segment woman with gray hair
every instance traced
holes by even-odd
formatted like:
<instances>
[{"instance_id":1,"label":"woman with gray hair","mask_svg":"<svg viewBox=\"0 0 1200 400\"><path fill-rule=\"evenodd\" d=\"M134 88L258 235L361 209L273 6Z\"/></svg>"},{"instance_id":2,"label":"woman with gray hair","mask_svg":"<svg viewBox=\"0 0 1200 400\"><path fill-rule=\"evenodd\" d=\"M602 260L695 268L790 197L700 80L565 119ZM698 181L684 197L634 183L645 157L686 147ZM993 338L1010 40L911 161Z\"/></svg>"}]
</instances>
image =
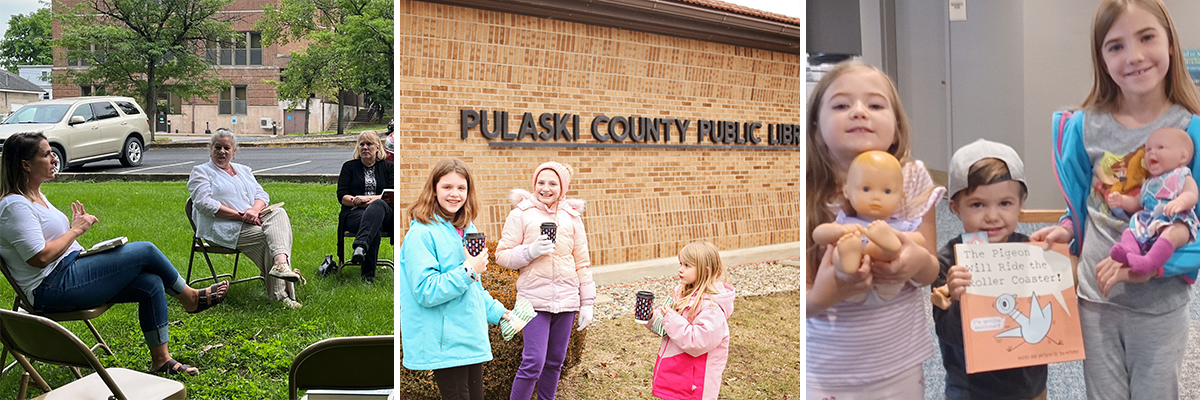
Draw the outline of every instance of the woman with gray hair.
<instances>
[{"instance_id":1,"label":"woman with gray hair","mask_svg":"<svg viewBox=\"0 0 1200 400\"><path fill-rule=\"evenodd\" d=\"M296 309L302 307L295 297L294 284L302 279L298 270L292 269L290 263L292 236L290 221L284 208L263 212L271 200L247 166L231 162L238 150L236 138L231 130L220 128L212 135L210 143L210 162L196 166L191 171L187 186L194 204L192 214L198 236L219 245L240 250L258 266L263 277L269 300L280 301L289 308Z\"/></svg>"}]
</instances>

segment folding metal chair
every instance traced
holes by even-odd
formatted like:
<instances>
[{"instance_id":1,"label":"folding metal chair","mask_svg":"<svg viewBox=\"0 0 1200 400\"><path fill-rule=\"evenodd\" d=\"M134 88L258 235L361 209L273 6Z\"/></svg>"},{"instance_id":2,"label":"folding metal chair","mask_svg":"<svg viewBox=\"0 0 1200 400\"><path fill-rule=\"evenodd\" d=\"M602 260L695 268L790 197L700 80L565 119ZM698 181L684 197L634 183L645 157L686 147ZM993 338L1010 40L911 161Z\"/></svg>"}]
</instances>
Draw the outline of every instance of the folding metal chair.
<instances>
[{"instance_id":1,"label":"folding metal chair","mask_svg":"<svg viewBox=\"0 0 1200 400\"><path fill-rule=\"evenodd\" d=\"M91 352L101 348L108 355L114 354L90 320L98 317L110 308L112 304L103 304L94 308L74 311L49 313L37 312L13 277L9 268L5 261L0 258L0 270L12 288L15 295L12 311L24 310L30 313L44 317L57 322L70 321L83 321L92 333L98 342L90 348ZM0 372L1 377L17 363L5 364L8 350L7 346L0 354L0 365L6 365Z\"/></svg>"},{"instance_id":2,"label":"folding metal chair","mask_svg":"<svg viewBox=\"0 0 1200 400\"><path fill-rule=\"evenodd\" d=\"M206 240L201 238L196 235L196 225L192 217L193 201L190 197L186 200L185 207L185 213L191 226L193 233L193 237L187 272L185 279L190 287L196 283L211 280L215 283L225 276L231 279L230 285L244 282L264 279L259 275L238 279L236 280L241 251L236 249L232 249L211 243ZM234 264L232 273L218 274L217 273L211 260L208 254L235 254ZM196 253L201 253L210 270L211 276L191 280L194 257Z\"/></svg>"},{"instance_id":3,"label":"folding metal chair","mask_svg":"<svg viewBox=\"0 0 1200 400\"><path fill-rule=\"evenodd\" d=\"M345 390L372 390L394 388L395 384L393 373L395 335L381 336L338 337L322 340L309 346L297 355L290 369L289 378L289 399L298 400L298 390L324 389Z\"/></svg>"},{"instance_id":4,"label":"folding metal chair","mask_svg":"<svg viewBox=\"0 0 1200 400\"><path fill-rule=\"evenodd\" d=\"M48 399L53 398L86 400L91 399L186 399L186 389L182 383L172 380L122 368L105 368L88 347L73 334L54 321L38 316L0 309L0 342L11 352L26 371L20 383L18 398L24 400L28 386L28 376L32 377L37 386L47 393L35 399ZM71 367L78 379L53 390L36 371L26 357L47 363ZM88 368L96 371L84 377L80 374L78 368Z\"/></svg>"}]
</instances>

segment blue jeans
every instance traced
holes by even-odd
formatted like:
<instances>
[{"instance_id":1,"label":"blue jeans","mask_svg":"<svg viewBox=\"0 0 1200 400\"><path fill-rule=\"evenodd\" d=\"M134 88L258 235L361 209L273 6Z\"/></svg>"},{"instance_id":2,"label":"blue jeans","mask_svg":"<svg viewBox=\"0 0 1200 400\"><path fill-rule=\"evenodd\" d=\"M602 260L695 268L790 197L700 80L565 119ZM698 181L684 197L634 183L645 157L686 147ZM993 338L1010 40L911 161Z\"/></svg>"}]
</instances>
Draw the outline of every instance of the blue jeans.
<instances>
[{"instance_id":1,"label":"blue jeans","mask_svg":"<svg viewBox=\"0 0 1200 400\"><path fill-rule=\"evenodd\" d=\"M186 283L162 252L149 242L134 242L103 252L78 259L78 252L70 253L34 290L34 308L42 312L64 312L92 308L105 303L139 303L139 323L148 346L153 347L167 342L169 338L166 293L176 297L186 289Z\"/></svg>"}]
</instances>

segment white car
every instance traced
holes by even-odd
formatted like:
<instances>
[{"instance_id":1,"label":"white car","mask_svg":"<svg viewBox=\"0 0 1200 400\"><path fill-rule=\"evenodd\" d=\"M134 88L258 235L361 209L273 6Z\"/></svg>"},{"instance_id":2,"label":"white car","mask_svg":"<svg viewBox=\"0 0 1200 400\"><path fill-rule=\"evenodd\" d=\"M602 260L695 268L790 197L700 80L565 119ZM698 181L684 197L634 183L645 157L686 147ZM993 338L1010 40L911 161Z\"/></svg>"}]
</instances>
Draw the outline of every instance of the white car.
<instances>
[{"instance_id":1,"label":"white car","mask_svg":"<svg viewBox=\"0 0 1200 400\"><path fill-rule=\"evenodd\" d=\"M122 165L129 167L141 165L144 151L147 144L153 141L149 118L133 98L114 96L97 96L48 100L25 105L13 113L0 124L0 146L9 135L24 132L41 132L46 136L58 161L55 172L90 162L119 158Z\"/></svg>"}]
</instances>

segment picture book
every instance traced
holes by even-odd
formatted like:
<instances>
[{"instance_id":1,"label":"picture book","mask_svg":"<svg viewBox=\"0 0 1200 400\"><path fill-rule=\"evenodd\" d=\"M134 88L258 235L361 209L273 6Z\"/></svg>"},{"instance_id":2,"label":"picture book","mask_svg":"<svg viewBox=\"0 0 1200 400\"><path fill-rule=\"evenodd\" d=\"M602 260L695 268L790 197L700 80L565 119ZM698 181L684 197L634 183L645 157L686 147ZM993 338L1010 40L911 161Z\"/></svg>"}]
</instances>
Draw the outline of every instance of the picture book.
<instances>
[{"instance_id":1,"label":"picture book","mask_svg":"<svg viewBox=\"0 0 1200 400\"><path fill-rule=\"evenodd\" d=\"M1053 250L1043 250L1040 245L1026 243L956 244L957 264L966 267L971 273L971 284L960 299L967 373L981 372L1084 359L1084 353L1071 260L1066 254Z\"/></svg>"}]
</instances>

